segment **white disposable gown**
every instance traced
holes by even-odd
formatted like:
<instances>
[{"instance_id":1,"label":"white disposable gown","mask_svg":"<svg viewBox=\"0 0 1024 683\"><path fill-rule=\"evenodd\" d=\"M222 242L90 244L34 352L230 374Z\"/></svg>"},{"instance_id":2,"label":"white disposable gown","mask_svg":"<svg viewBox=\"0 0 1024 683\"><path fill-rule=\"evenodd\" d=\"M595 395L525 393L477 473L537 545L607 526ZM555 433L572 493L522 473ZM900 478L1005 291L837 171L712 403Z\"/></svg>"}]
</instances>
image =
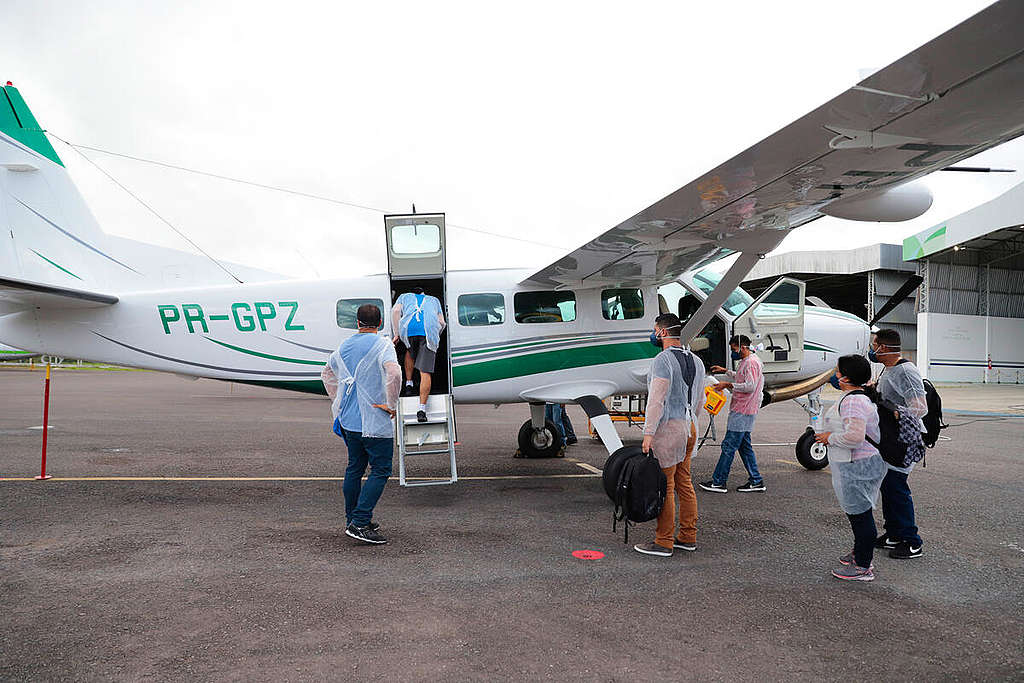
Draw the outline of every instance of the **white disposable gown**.
<instances>
[{"instance_id":1,"label":"white disposable gown","mask_svg":"<svg viewBox=\"0 0 1024 683\"><path fill-rule=\"evenodd\" d=\"M926 432L922 418L928 413L927 397L919 369L912 362L898 364L883 371L877 382L877 389L882 398L890 401L918 419L920 431ZM912 463L907 467L898 467L887 463L889 469L909 474L917 463Z\"/></svg>"},{"instance_id":2,"label":"white disposable gown","mask_svg":"<svg viewBox=\"0 0 1024 683\"><path fill-rule=\"evenodd\" d=\"M408 331L410 321L416 316L421 316L424 327L427 346L430 351L436 352L440 342L440 337L445 325L440 302L437 298L429 295L424 295L422 305L418 301L418 295L408 292L399 297L391 311L398 335L406 346L410 346Z\"/></svg>"},{"instance_id":3,"label":"white disposable gown","mask_svg":"<svg viewBox=\"0 0 1024 683\"><path fill-rule=\"evenodd\" d=\"M651 448L658 460L661 468L668 468L683 461L691 423L696 421L699 409L705 403L704 386L705 367L699 357L679 347L671 347L659 353L653 360L648 377L648 394L643 434L653 436ZM674 356L688 353L694 361L695 371L691 401L687 402L687 385L683 378L679 363Z\"/></svg>"},{"instance_id":4,"label":"white disposable gown","mask_svg":"<svg viewBox=\"0 0 1024 683\"><path fill-rule=\"evenodd\" d=\"M332 420L336 420L340 413L342 399L352 391L356 392L362 425L362 436L370 438L390 438L395 435L391 416L384 410L374 405L386 405L395 409L400 389L401 375L394 347L387 338L378 335L376 341L353 371L346 366L341 357L340 349L332 352L321 376L328 394L332 398L331 409Z\"/></svg>"},{"instance_id":5,"label":"white disposable gown","mask_svg":"<svg viewBox=\"0 0 1024 683\"><path fill-rule=\"evenodd\" d=\"M866 395L844 395L842 399L832 406L825 416L825 430L830 432L828 454L834 490L841 508L848 514L860 514L876 506L882 480L887 470L886 464L875 447L868 442L866 436L878 442L880 435L877 409Z\"/></svg>"}]
</instances>

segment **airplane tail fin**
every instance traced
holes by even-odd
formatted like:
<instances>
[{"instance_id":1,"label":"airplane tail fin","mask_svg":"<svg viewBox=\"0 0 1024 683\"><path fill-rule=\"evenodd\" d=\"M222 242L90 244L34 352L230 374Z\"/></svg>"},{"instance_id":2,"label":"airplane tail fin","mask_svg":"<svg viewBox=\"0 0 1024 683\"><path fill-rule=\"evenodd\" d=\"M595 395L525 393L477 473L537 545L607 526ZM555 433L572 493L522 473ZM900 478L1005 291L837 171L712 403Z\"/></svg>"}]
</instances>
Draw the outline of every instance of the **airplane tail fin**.
<instances>
[{"instance_id":1,"label":"airplane tail fin","mask_svg":"<svg viewBox=\"0 0 1024 683\"><path fill-rule=\"evenodd\" d=\"M107 239L71 179L62 161L17 89L9 83L0 89L0 279L65 290L97 292L116 288L126 277L139 276L139 272L111 251Z\"/></svg>"}]
</instances>

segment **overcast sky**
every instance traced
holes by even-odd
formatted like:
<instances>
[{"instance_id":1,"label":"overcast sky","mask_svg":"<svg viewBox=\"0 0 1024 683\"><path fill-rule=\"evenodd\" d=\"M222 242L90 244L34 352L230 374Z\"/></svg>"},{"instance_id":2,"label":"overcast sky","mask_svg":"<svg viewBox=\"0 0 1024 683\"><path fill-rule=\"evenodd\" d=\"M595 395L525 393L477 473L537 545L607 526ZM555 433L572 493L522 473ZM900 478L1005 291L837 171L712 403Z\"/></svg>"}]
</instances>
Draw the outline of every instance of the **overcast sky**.
<instances>
[{"instance_id":1,"label":"overcast sky","mask_svg":"<svg viewBox=\"0 0 1024 683\"><path fill-rule=\"evenodd\" d=\"M18 86L45 129L77 143L341 199L394 212L445 211L450 222L551 245L542 246L454 229L449 230L449 267L543 266L818 106L860 80L862 71L885 66L985 7L985 1L629 3L569 2L464 3L272 2L33 2L5 3L0 31L0 78ZM354 275L384 270L383 221L379 213L261 190L89 152L92 158L215 256L302 278ZM902 224L856 224L827 218L791 233L781 250L850 248L883 240L896 241L996 195L1024 178L1024 174L984 175L943 173L926 180L937 197L933 208L919 220ZM184 249L189 246L64 145L54 144L107 232ZM1024 143L1018 141L975 158L974 163L1024 168Z\"/></svg>"}]
</instances>

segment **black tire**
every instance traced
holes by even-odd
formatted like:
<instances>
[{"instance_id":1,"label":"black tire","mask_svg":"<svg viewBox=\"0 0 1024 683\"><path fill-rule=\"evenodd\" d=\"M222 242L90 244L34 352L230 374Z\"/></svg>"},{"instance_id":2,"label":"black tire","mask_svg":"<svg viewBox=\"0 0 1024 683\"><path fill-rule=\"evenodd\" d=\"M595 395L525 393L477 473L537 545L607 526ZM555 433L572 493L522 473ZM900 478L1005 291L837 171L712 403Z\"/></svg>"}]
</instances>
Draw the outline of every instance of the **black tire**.
<instances>
[{"instance_id":1,"label":"black tire","mask_svg":"<svg viewBox=\"0 0 1024 683\"><path fill-rule=\"evenodd\" d=\"M546 421L543 430L535 430L531 420L527 420L522 426L518 435L520 457L531 458L543 458L556 457L563 454L563 439L552 421Z\"/></svg>"},{"instance_id":2,"label":"black tire","mask_svg":"<svg viewBox=\"0 0 1024 683\"><path fill-rule=\"evenodd\" d=\"M803 435L799 438L795 448L797 461L808 470L818 470L822 469L828 465L827 449L827 445L815 443L815 433L809 426Z\"/></svg>"}]
</instances>

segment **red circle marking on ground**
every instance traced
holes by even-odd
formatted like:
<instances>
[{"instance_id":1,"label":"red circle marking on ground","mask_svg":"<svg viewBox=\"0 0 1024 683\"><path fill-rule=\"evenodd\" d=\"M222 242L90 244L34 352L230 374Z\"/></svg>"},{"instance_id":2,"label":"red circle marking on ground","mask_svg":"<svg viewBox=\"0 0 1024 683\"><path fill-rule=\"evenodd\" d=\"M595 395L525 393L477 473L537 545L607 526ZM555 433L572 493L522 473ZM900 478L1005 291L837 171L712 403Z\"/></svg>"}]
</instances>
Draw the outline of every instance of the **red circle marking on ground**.
<instances>
[{"instance_id":1,"label":"red circle marking on ground","mask_svg":"<svg viewBox=\"0 0 1024 683\"><path fill-rule=\"evenodd\" d=\"M572 552L573 556L578 559L589 560L594 560L603 559L605 556L603 552L591 550L577 550Z\"/></svg>"}]
</instances>

